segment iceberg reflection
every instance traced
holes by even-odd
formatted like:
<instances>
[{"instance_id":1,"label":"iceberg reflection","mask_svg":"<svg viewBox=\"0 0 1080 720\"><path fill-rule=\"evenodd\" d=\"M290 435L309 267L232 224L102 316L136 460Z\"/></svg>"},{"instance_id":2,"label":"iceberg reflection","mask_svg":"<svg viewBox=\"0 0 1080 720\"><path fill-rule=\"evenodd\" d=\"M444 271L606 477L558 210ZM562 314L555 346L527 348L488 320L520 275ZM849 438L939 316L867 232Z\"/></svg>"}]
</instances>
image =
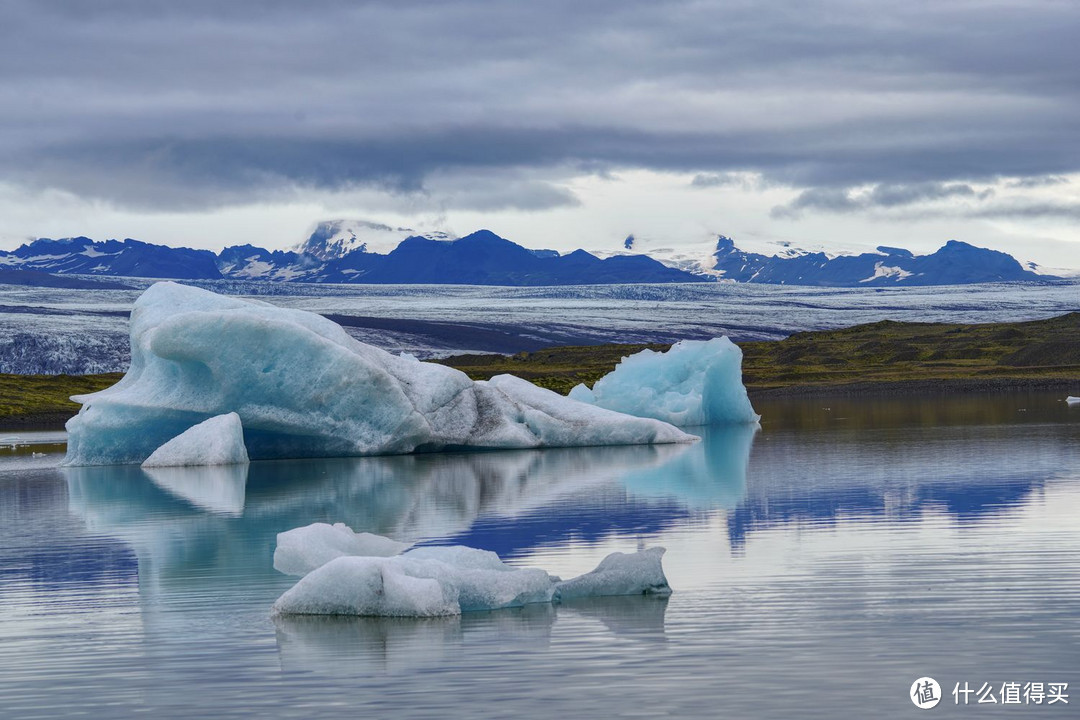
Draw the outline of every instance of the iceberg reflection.
<instances>
[{"instance_id":1,"label":"iceberg reflection","mask_svg":"<svg viewBox=\"0 0 1080 720\"><path fill-rule=\"evenodd\" d=\"M465 613L459 616L426 619L326 616L277 616L273 618L281 667L286 672L302 671L331 676L394 672L441 664L478 646L502 648L515 652L548 650L557 622L573 623L572 633L588 632L596 620L605 633L640 642L666 642L664 622L669 598L662 596L588 598L561 605L537 604L497 611Z\"/></svg>"}]
</instances>

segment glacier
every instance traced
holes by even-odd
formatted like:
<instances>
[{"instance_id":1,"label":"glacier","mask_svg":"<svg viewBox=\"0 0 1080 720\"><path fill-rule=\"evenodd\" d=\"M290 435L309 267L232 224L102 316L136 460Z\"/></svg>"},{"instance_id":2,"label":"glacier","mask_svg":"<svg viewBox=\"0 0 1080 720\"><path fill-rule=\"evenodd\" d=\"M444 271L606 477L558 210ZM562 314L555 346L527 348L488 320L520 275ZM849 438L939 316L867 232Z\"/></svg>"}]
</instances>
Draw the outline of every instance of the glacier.
<instances>
[{"instance_id":1,"label":"glacier","mask_svg":"<svg viewBox=\"0 0 1080 720\"><path fill-rule=\"evenodd\" d=\"M675 343L667 352L659 353L648 349L624 358L614 370L598 380L591 389L582 383L571 390L569 397L599 407L636 416L653 418L679 426L755 423L760 419L753 409L742 381L741 365L743 352L725 336L704 341L686 340Z\"/></svg>"},{"instance_id":2,"label":"glacier","mask_svg":"<svg viewBox=\"0 0 1080 720\"><path fill-rule=\"evenodd\" d=\"M357 533L343 523L315 523L310 525L279 533L273 560L274 569L285 574L303 576L339 557L350 556L390 557L398 554L411 547L411 543L403 543L382 536L369 533Z\"/></svg>"},{"instance_id":3,"label":"glacier","mask_svg":"<svg viewBox=\"0 0 1080 720\"><path fill-rule=\"evenodd\" d=\"M248 463L249 459L243 439L243 430L241 420L235 412L215 416L195 425L158 447L142 464L143 468L162 467L230 465Z\"/></svg>"},{"instance_id":4,"label":"glacier","mask_svg":"<svg viewBox=\"0 0 1080 720\"><path fill-rule=\"evenodd\" d=\"M211 417L235 412L242 424L244 444L250 459L379 455L472 448L481 449L559 447L694 442L697 438L657 419L636 417L572 400L507 374L475 382L456 369L390 353L355 340L333 321L302 310L279 308L261 301L222 296L194 287L163 281L148 288L135 303L130 318L131 366L118 384L97 393L72 397L84 406L67 424L69 439L65 465L140 464L167 441Z\"/></svg>"},{"instance_id":5,"label":"glacier","mask_svg":"<svg viewBox=\"0 0 1080 720\"><path fill-rule=\"evenodd\" d=\"M494 552L463 546L426 546L411 549L391 557L367 555L341 555L309 571L273 604L272 615L347 615L397 617L432 617L596 597L672 593L660 563L665 550L657 547L629 554L615 552L604 558L595 570L565 582L539 568L518 568L505 564ZM293 555L305 541L313 551L304 557L312 561L326 545L309 531L317 524L278 535L278 552L284 536ZM392 540L369 535L369 546L378 550L378 539L393 544ZM275 568L279 557L275 551Z\"/></svg>"}]
</instances>

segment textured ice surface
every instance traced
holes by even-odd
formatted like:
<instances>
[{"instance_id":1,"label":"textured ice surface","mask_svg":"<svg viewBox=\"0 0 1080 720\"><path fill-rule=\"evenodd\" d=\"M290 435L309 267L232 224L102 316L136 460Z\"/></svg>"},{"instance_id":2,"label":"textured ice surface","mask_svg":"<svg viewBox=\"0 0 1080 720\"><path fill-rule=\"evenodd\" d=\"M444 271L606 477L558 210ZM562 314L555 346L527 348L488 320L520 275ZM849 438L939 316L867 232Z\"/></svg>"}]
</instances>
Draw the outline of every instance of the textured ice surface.
<instances>
[{"instance_id":1,"label":"textured ice surface","mask_svg":"<svg viewBox=\"0 0 1080 720\"><path fill-rule=\"evenodd\" d=\"M191 427L157 448L141 465L146 468L159 467L227 465L248 463L249 459L244 443L242 423L237 413L229 413L210 418Z\"/></svg>"},{"instance_id":2,"label":"textured ice surface","mask_svg":"<svg viewBox=\"0 0 1080 720\"><path fill-rule=\"evenodd\" d=\"M1070 405L1076 404L1080 404L1080 397L1072 396L1068 396L1065 401Z\"/></svg>"},{"instance_id":3,"label":"textured ice surface","mask_svg":"<svg viewBox=\"0 0 1080 720\"><path fill-rule=\"evenodd\" d=\"M667 594L671 592L661 566L664 548L654 548L632 554L614 553L605 558L595 570L565 583L537 568L519 569L506 564L493 552L462 546L420 547L392 557L340 556L310 571L292 588L284 593L273 606L274 614L354 615L420 617L458 614L463 612L499 609L568 599L616 595ZM282 533L279 537L279 553L282 539L290 533ZM279 564L275 552L275 567L286 572Z\"/></svg>"},{"instance_id":4,"label":"textured ice surface","mask_svg":"<svg viewBox=\"0 0 1080 720\"><path fill-rule=\"evenodd\" d=\"M725 336L704 341L682 341L675 344L666 352L660 353L647 349L623 359L613 371L597 381L591 390L583 384L575 387L570 394L571 398L612 410L637 416L654 418L680 426L715 424L753 423L760 418L754 412L742 382L741 364L743 352Z\"/></svg>"},{"instance_id":5,"label":"textured ice surface","mask_svg":"<svg viewBox=\"0 0 1080 720\"><path fill-rule=\"evenodd\" d=\"M515 607L537 602L550 602L555 588L546 572L538 569L513 569L497 570L456 565L433 559L415 559L407 554L390 558L356 557L340 557L311 572L278 599L273 608L274 613L291 614L333 614L419 617L457 614L466 611Z\"/></svg>"},{"instance_id":6,"label":"textured ice surface","mask_svg":"<svg viewBox=\"0 0 1080 720\"><path fill-rule=\"evenodd\" d=\"M302 576L339 557L348 556L387 557L396 555L409 548L411 544L398 542L382 536L369 533L356 533L343 523L315 523L277 534L277 544L274 555L274 568L283 573Z\"/></svg>"},{"instance_id":7,"label":"textured ice surface","mask_svg":"<svg viewBox=\"0 0 1080 720\"><path fill-rule=\"evenodd\" d=\"M631 554L616 552L606 556L593 571L556 585L557 596L563 601L577 598L648 594L668 594L672 592L662 568L662 558L666 548L654 547Z\"/></svg>"},{"instance_id":8,"label":"textured ice surface","mask_svg":"<svg viewBox=\"0 0 1080 720\"><path fill-rule=\"evenodd\" d=\"M172 282L152 285L135 303L130 322L132 357L130 369L119 383L101 392L74 398L84 406L68 423L69 441L66 465L141 463L157 446L210 417L235 412L242 422L244 441L251 459L390 454L458 448L518 448L688 442L696 438L658 420L628 416L571 400L516 378L501 376L477 383L455 369L393 354L352 339L338 324L315 314L229 297Z\"/></svg>"}]
</instances>

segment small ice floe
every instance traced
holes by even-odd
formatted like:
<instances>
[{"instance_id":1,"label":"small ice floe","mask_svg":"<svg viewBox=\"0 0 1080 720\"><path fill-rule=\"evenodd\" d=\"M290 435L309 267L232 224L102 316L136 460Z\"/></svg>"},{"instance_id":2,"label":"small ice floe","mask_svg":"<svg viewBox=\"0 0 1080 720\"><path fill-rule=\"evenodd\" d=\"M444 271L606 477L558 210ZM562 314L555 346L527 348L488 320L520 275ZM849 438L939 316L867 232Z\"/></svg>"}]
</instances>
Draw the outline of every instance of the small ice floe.
<instances>
[{"instance_id":1,"label":"small ice floe","mask_svg":"<svg viewBox=\"0 0 1080 720\"><path fill-rule=\"evenodd\" d=\"M234 412L210 418L191 427L157 448L142 464L143 468L160 467L228 465L248 463L248 456L243 438L243 429L239 416Z\"/></svg>"},{"instance_id":2,"label":"small ice floe","mask_svg":"<svg viewBox=\"0 0 1080 720\"><path fill-rule=\"evenodd\" d=\"M650 594L671 594L671 589L663 572L661 560L666 550L661 547L655 547L628 554L617 552L607 555L593 571L555 585L559 600L568 600L577 598Z\"/></svg>"},{"instance_id":3,"label":"small ice floe","mask_svg":"<svg viewBox=\"0 0 1080 720\"><path fill-rule=\"evenodd\" d=\"M539 568L517 568L506 564L493 552L463 546L414 548L388 557L341 554L309 572L273 604L273 614L350 615L396 617L432 617L594 597L672 593L661 565L664 548L652 548L629 554L614 553L606 557L593 571L564 582ZM353 533L344 525L317 524L279 535L279 545L275 555L275 567L286 572L305 569L352 541L359 546L390 552L400 543L374 535Z\"/></svg>"},{"instance_id":4,"label":"small ice floe","mask_svg":"<svg viewBox=\"0 0 1080 720\"><path fill-rule=\"evenodd\" d=\"M369 533L356 533L343 523L316 523L277 534L274 558L274 568L285 574L303 576L337 558L345 556L389 557L400 554L412 544L398 542L385 537Z\"/></svg>"},{"instance_id":5,"label":"small ice floe","mask_svg":"<svg viewBox=\"0 0 1080 720\"><path fill-rule=\"evenodd\" d=\"M1070 405L1075 405L1080 404L1080 397L1072 396L1067 396L1065 402Z\"/></svg>"},{"instance_id":6,"label":"small ice floe","mask_svg":"<svg viewBox=\"0 0 1080 720\"><path fill-rule=\"evenodd\" d=\"M31 456L33 458L38 458L45 457L47 453L32 451Z\"/></svg>"},{"instance_id":7,"label":"small ice floe","mask_svg":"<svg viewBox=\"0 0 1080 720\"><path fill-rule=\"evenodd\" d=\"M660 353L647 349L623 359L614 370L597 381L591 389L583 384L576 386L569 394L570 398L626 414L657 419L679 426L751 423L757 422L761 417L754 412L742 381L742 351L725 336L705 341L682 341L675 344L666 352Z\"/></svg>"},{"instance_id":8,"label":"small ice floe","mask_svg":"<svg viewBox=\"0 0 1080 720\"><path fill-rule=\"evenodd\" d=\"M17 448L22 442L22 438L18 436L6 436L4 437L0 437L0 446L9 446L13 450Z\"/></svg>"}]
</instances>

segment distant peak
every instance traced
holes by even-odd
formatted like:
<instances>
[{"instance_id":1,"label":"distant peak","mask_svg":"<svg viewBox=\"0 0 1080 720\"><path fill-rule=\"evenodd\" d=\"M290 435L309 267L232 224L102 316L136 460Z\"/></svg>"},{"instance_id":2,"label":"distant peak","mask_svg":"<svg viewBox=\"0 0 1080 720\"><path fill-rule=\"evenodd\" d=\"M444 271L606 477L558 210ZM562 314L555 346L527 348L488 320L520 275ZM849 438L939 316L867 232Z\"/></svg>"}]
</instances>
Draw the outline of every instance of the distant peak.
<instances>
[{"instance_id":1,"label":"distant peak","mask_svg":"<svg viewBox=\"0 0 1080 720\"><path fill-rule=\"evenodd\" d=\"M716 250L730 251L735 248L734 240L728 236L722 235L718 235Z\"/></svg>"}]
</instances>

